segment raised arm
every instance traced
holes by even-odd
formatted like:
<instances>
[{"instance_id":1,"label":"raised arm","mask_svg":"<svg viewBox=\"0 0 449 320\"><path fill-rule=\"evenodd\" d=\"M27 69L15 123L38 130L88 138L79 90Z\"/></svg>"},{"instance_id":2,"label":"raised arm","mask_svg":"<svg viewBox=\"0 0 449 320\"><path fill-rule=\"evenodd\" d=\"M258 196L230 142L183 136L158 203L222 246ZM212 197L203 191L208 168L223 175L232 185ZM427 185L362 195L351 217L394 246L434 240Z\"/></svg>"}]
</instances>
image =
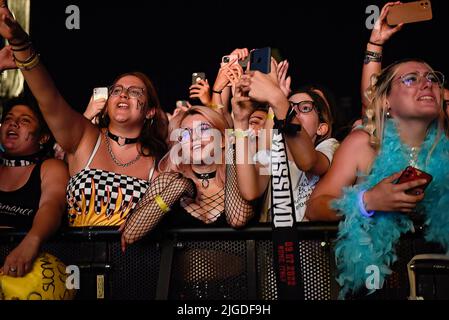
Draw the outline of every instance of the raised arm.
<instances>
[{"instance_id":1,"label":"raised arm","mask_svg":"<svg viewBox=\"0 0 449 320\"><path fill-rule=\"evenodd\" d=\"M6 6L0 9L0 35L9 41L13 49L17 66L21 69L27 83L38 102L45 119L56 139L63 149L70 153L75 153L82 139L90 134L94 136L98 135L96 127L94 126L80 114L71 108L61 95L44 65L39 60L39 56L34 50L31 44L28 36L18 23L12 16Z\"/></svg>"},{"instance_id":2,"label":"raised arm","mask_svg":"<svg viewBox=\"0 0 449 320\"><path fill-rule=\"evenodd\" d=\"M254 148L249 148L250 138L244 134L249 128L249 119L253 109L252 103L249 98L242 96L239 83L236 87L236 94L231 100L234 117L235 140L236 160L236 167L238 187L243 198L248 201L252 201L258 198L263 194L267 187L269 182L270 176L260 174L258 166L250 161L254 156Z\"/></svg>"},{"instance_id":3,"label":"raised arm","mask_svg":"<svg viewBox=\"0 0 449 320\"><path fill-rule=\"evenodd\" d=\"M361 88L361 93L363 109L362 114L369 102L365 95L366 90L369 88L372 75L380 73L382 66L383 45L396 33L403 28L403 23L393 28L387 24L387 17L390 7L402 4L399 1L397 2L389 2L384 6L371 34L367 47L365 55L365 60L362 71Z\"/></svg>"}]
</instances>

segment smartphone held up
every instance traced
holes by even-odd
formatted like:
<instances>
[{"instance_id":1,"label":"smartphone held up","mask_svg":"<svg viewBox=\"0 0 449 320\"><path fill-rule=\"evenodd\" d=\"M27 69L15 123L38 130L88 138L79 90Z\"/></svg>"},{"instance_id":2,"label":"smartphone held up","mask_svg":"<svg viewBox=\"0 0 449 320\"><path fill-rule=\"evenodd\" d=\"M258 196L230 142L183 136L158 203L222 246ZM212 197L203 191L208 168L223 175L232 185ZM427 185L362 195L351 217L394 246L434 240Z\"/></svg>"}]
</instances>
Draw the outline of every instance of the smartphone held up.
<instances>
[{"instance_id":1,"label":"smartphone held up","mask_svg":"<svg viewBox=\"0 0 449 320\"><path fill-rule=\"evenodd\" d=\"M96 101L102 99L108 100L108 88L106 87L98 87L93 89L93 100Z\"/></svg>"},{"instance_id":2,"label":"smartphone held up","mask_svg":"<svg viewBox=\"0 0 449 320\"><path fill-rule=\"evenodd\" d=\"M397 5L390 7L387 17L387 21L388 25L393 26L398 25L402 23L412 23L432 20L433 16L432 11L431 0L422 0L420 1L410 2Z\"/></svg>"},{"instance_id":3,"label":"smartphone held up","mask_svg":"<svg viewBox=\"0 0 449 320\"><path fill-rule=\"evenodd\" d=\"M252 51L251 50L250 57L250 63L249 61L251 71L259 71L263 73L267 74L271 72L271 48L269 47L263 47L265 48L256 49Z\"/></svg>"}]
</instances>

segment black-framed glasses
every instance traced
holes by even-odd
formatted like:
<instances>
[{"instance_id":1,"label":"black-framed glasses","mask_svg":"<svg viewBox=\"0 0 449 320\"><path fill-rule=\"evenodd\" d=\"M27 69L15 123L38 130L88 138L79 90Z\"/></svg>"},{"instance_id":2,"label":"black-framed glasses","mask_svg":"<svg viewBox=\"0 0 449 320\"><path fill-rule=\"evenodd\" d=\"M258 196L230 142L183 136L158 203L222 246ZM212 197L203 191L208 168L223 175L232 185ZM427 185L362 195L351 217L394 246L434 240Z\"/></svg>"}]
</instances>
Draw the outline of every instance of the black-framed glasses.
<instances>
[{"instance_id":1,"label":"black-framed glasses","mask_svg":"<svg viewBox=\"0 0 449 320\"><path fill-rule=\"evenodd\" d=\"M449 100L443 100L443 103L446 108L449 108Z\"/></svg>"},{"instance_id":2,"label":"black-framed glasses","mask_svg":"<svg viewBox=\"0 0 449 320\"><path fill-rule=\"evenodd\" d=\"M306 114L311 112L314 108L315 110L315 103L312 101L307 101L295 102L289 101L290 105L295 112L298 113L302 113Z\"/></svg>"},{"instance_id":3,"label":"black-framed glasses","mask_svg":"<svg viewBox=\"0 0 449 320\"><path fill-rule=\"evenodd\" d=\"M178 137L178 141L181 143L187 143L193 140L194 132L197 138L198 137L201 139L209 139L212 135L212 129L213 129L211 124L207 122L201 122L200 125L199 125L192 129L193 128L180 128L180 134Z\"/></svg>"},{"instance_id":4,"label":"black-framed glasses","mask_svg":"<svg viewBox=\"0 0 449 320\"><path fill-rule=\"evenodd\" d=\"M422 78L426 78L427 82L433 85L437 85L440 87L444 86L445 78L444 74L438 71L433 71L423 74L421 74L417 72L414 72L406 74L397 79L397 80L402 82L405 86L410 87L414 87L418 86L421 82Z\"/></svg>"},{"instance_id":5,"label":"black-framed glasses","mask_svg":"<svg viewBox=\"0 0 449 320\"><path fill-rule=\"evenodd\" d=\"M115 97L120 96L124 90L129 97L134 98L141 98L143 95L145 89L140 87L135 86L131 86L127 88L125 88L121 85L115 85L111 87L109 91L109 95Z\"/></svg>"}]
</instances>

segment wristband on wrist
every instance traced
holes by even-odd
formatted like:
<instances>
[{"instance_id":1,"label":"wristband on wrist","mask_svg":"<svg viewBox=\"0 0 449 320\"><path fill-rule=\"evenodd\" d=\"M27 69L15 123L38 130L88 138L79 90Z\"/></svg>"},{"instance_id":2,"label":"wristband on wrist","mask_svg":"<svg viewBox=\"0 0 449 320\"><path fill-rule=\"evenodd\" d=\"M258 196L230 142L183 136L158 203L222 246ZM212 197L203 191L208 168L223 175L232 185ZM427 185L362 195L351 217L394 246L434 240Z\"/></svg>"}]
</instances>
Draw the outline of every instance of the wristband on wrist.
<instances>
[{"instance_id":1,"label":"wristband on wrist","mask_svg":"<svg viewBox=\"0 0 449 320\"><path fill-rule=\"evenodd\" d=\"M360 213L363 216L369 218L373 216L375 212L374 210L368 211L366 209L365 204L363 200L364 194L365 194L367 190L363 190L358 193L358 205Z\"/></svg>"},{"instance_id":2,"label":"wristband on wrist","mask_svg":"<svg viewBox=\"0 0 449 320\"><path fill-rule=\"evenodd\" d=\"M154 199L156 203L159 207L163 213L166 213L170 211L170 209L163 199L160 195L157 195Z\"/></svg>"},{"instance_id":3,"label":"wristband on wrist","mask_svg":"<svg viewBox=\"0 0 449 320\"><path fill-rule=\"evenodd\" d=\"M379 63L382 62L382 57L383 57L382 53L375 52L367 50L365 53L365 57L364 62L365 64L369 64L371 62L375 62Z\"/></svg>"},{"instance_id":4,"label":"wristband on wrist","mask_svg":"<svg viewBox=\"0 0 449 320\"><path fill-rule=\"evenodd\" d=\"M221 91L223 90L219 91L212 89L212 92L216 94L220 94L223 92Z\"/></svg>"},{"instance_id":5,"label":"wristband on wrist","mask_svg":"<svg viewBox=\"0 0 449 320\"><path fill-rule=\"evenodd\" d=\"M382 47L384 46L382 44L378 44L371 41L368 42L368 43L375 46Z\"/></svg>"}]
</instances>

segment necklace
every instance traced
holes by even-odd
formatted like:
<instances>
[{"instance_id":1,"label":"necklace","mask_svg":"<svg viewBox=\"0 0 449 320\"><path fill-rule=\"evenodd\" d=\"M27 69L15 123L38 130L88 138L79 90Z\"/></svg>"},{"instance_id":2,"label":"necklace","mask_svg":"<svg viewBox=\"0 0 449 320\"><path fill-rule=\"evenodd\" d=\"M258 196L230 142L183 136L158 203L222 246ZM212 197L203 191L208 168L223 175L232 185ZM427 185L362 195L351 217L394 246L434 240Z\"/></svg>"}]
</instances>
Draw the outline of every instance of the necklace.
<instances>
[{"instance_id":1,"label":"necklace","mask_svg":"<svg viewBox=\"0 0 449 320\"><path fill-rule=\"evenodd\" d=\"M216 171L209 173L198 173L192 170L196 177L202 181L202 186L206 189L208 188L209 184L209 180L215 178L216 174Z\"/></svg>"},{"instance_id":2,"label":"necklace","mask_svg":"<svg viewBox=\"0 0 449 320\"><path fill-rule=\"evenodd\" d=\"M116 134L112 134L108 129L107 132L108 137L117 142L118 145L122 147L123 146L127 144L133 144L137 142L138 140L138 138L127 138L115 135Z\"/></svg>"},{"instance_id":3,"label":"necklace","mask_svg":"<svg viewBox=\"0 0 449 320\"><path fill-rule=\"evenodd\" d=\"M409 165L413 167L418 168L418 157L421 150L421 147L412 147L404 146L405 152L405 153L408 158Z\"/></svg>"},{"instance_id":4,"label":"necklace","mask_svg":"<svg viewBox=\"0 0 449 320\"><path fill-rule=\"evenodd\" d=\"M127 167L132 165L136 163L140 158L141 156L139 152L136 157L136 158L127 163L121 163L115 156L112 150L109 138L109 136L105 134L105 136L107 147L108 152L111 158L117 166L123 167Z\"/></svg>"},{"instance_id":5,"label":"necklace","mask_svg":"<svg viewBox=\"0 0 449 320\"><path fill-rule=\"evenodd\" d=\"M14 157L5 155L5 154L1 155L0 163L4 166L7 167L24 167L32 165L42 161L44 155L42 151L40 151L36 153L31 155L23 156L16 156Z\"/></svg>"}]
</instances>

